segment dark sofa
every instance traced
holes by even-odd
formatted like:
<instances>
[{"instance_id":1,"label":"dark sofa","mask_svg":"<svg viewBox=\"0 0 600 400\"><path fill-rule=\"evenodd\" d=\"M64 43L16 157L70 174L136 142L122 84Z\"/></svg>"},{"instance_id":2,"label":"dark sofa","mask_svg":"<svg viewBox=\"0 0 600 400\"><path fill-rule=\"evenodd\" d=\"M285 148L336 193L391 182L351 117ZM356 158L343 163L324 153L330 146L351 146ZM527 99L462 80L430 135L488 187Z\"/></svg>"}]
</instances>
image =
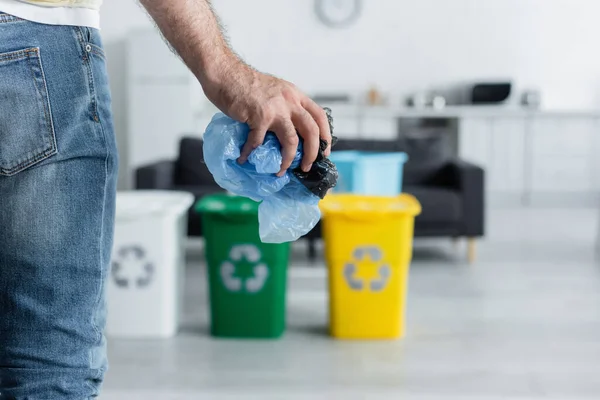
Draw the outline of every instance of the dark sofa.
<instances>
[{"instance_id":1,"label":"dark sofa","mask_svg":"<svg viewBox=\"0 0 600 400\"><path fill-rule=\"evenodd\" d=\"M483 236L485 223L484 172L482 168L462 160L447 156L445 142L436 138L411 138L406 138L391 141L375 140L339 140L333 151L354 150L381 152L403 151L409 154L409 160L404 167L403 182L403 192L414 195L422 205L422 213L415 219L415 237L444 237L468 239L468 259L472 262L475 256L475 239ZM311 258L315 256L314 241L321 237L321 228L319 224L307 237L310 241L309 250Z\"/></svg>"},{"instance_id":2,"label":"dark sofa","mask_svg":"<svg viewBox=\"0 0 600 400\"><path fill-rule=\"evenodd\" d=\"M468 256L471 262L474 258L474 239L483 236L485 223L484 214L484 171L479 167L458 159L445 156L441 151L434 151L439 142L431 143L421 140L397 140L391 141L369 140L346 140L340 139L333 151L348 150L358 150L382 152L397 151L406 151L410 158L404 169L403 191L414 195L422 205L422 214L415 220L415 237L444 237L469 239L469 249ZM197 199L209 194L223 191L214 181L202 159L202 139L187 137L180 141L179 155L177 160L163 161L139 168L136 172L136 189L147 189L183 190L193 193ZM198 215L190 210L188 235L193 236L202 236L201 222ZM315 241L321 237L321 228L319 224L306 237L309 241L309 252L311 257L315 257Z\"/></svg>"}]
</instances>

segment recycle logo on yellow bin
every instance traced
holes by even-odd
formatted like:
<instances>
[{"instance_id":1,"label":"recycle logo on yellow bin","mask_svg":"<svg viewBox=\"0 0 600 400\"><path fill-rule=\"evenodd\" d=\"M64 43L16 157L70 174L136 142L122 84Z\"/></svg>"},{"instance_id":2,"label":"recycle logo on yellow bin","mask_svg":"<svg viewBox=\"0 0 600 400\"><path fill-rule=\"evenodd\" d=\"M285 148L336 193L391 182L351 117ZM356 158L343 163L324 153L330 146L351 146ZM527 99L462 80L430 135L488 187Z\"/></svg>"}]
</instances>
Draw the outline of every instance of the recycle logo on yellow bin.
<instances>
[{"instance_id":1,"label":"recycle logo on yellow bin","mask_svg":"<svg viewBox=\"0 0 600 400\"><path fill-rule=\"evenodd\" d=\"M355 249L352 256L353 260L345 264L344 271L344 277L349 287L355 291L361 291L365 289L367 280L356 277L358 270L358 264L369 260L374 263L379 263L378 270L378 277L369 281L368 283L369 289L373 292L381 292L386 288L391 276L391 268L386 264L382 263L383 257L383 252L378 246L363 246Z\"/></svg>"},{"instance_id":2,"label":"recycle logo on yellow bin","mask_svg":"<svg viewBox=\"0 0 600 400\"><path fill-rule=\"evenodd\" d=\"M262 254L257 246L250 244L232 246L230 250L229 259L222 263L220 269L220 274L223 284L228 291L233 292L239 292L244 289L249 293L257 293L262 290L269 276L269 270L265 263L261 263ZM252 271L254 275L244 280L236 276L236 264L244 261L253 265Z\"/></svg>"}]
</instances>

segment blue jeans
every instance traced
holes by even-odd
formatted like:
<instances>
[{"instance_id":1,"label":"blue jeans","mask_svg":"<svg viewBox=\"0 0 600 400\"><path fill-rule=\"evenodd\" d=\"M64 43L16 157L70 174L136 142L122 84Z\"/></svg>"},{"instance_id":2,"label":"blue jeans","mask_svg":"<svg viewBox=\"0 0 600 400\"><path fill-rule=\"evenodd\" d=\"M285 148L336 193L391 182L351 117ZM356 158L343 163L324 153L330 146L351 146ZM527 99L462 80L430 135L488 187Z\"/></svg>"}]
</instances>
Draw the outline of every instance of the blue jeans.
<instances>
[{"instance_id":1,"label":"blue jeans","mask_svg":"<svg viewBox=\"0 0 600 400\"><path fill-rule=\"evenodd\" d=\"M90 399L97 396L107 367L105 339L103 333L105 322L105 287L113 236L116 189L117 155L110 106L111 102L103 51L98 32L90 28L36 24L0 12L0 400Z\"/></svg>"}]
</instances>

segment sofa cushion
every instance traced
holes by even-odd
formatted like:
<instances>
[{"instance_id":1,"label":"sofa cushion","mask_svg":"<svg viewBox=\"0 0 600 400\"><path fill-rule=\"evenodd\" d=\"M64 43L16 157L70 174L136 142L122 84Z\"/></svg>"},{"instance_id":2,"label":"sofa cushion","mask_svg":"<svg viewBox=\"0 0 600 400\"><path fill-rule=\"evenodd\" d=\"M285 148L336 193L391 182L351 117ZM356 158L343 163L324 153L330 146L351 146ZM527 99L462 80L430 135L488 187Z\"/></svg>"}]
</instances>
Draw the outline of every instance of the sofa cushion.
<instances>
[{"instance_id":1,"label":"sofa cushion","mask_svg":"<svg viewBox=\"0 0 600 400\"><path fill-rule=\"evenodd\" d=\"M402 145L409 156L409 159L404 168L404 181L406 185L424 185L432 181L443 167L447 164L450 154L451 144L449 140L449 135L443 134L443 131L421 129L411 133L405 134L401 140L403 144Z\"/></svg>"},{"instance_id":2,"label":"sofa cushion","mask_svg":"<svg viewBox=\"0 0 600 400\"><path fill-rule=\"evenodd\" d=\"M459 193L449 189L433 187L415 186L408 185L403 187L403 192L411 194L416 197L421 204L422 208L422 213L416 218L421 222L456 222L462 220L462 200Z\"/></svg>"},{"instance_id":3,"label":"sofa cushion","mask_svg":"<svg viewBox=\"0 0 600 400\"><path fill-rule=\"evenodd\" d=\"M203 139L186 137L180 141L179 156L176 167L176 185L200 185L217 186L203 159Z\"/></svg>"},{"instance_id":4,"label":"sofa cushion","mask_svg":"<svg viewBox=\"0 0 600 400\"><path fill-rule=\"evenodd\" d=\"M422 128L411 132L406 133L399 139L400 145L409 156L412 163L417 164L425 163L429 164L433 162L440 163L446 162L452 156L452 150L451 135L442 129L430 129Z\"/></svg>"},{"instance_id":5,"label":"sofa cushion","mask_svg":"<svg viewBox=\"0 0 600 400\"><path fill-rule=\"evenodd\" d=\"M437 162L433 161L429 163L424 162L420 163L411 163L410 161L404 165L403 174L403 185L410 186L414 186L423 185L434 180L439 173L443 165Z\"/></svg>"}]
</instances>

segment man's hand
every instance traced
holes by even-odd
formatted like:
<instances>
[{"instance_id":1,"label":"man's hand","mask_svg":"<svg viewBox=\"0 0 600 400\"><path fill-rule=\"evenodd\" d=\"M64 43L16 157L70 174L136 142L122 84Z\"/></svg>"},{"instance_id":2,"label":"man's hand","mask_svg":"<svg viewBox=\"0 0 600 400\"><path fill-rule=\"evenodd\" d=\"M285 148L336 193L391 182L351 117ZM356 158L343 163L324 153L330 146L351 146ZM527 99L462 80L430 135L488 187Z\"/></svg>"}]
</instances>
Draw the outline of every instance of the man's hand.
<instances>
[{"instance_id":1,"label":"man's hand","mask_svg":"<svg viewBox=\"0 0 600 400\"><path fill-rule=\"evenodd\" d=\"M283 175L292 163L298 144L297 131L304 140L304 150L302 169L308 172L317 156L321 138L329 144L325 154L330 155L331 135L326 112L289 82L258 72L243 62L230 48L224 38L219 22L210 5L209 0L140 0L156 22L163 35L199 80L207 97L223 112L237 121L248 123L251 129L251 133L238 161L242 163L246 161L252 150L262 144L267 130L276 134L282 146L283 159L279 176Z\"/></svg>"},{"instance_id":2,"label":"man's hand","mask_svg":"<svg viewBox=\"0 0 600 400\"><path fill-rule=\"evenodd\" d=\"M252 151L263 143L267 130L276 134L282 146L283 159L279 175L284 174L293 161L298 145L298 132L304 141L304 152L302 168L305 172L309 171L318 154L320 138L331 144L331 135L325 111L296 88L293 84L274 77L257 72L238 60L229 60L229 66L217 82L209 82L204 85L207 96L217 107L236 120L248 123L251 129L248 140L241 153L240 163L245 162ZM330 153L328 147L326 154Z\"/></svg>"}]
</instances>

